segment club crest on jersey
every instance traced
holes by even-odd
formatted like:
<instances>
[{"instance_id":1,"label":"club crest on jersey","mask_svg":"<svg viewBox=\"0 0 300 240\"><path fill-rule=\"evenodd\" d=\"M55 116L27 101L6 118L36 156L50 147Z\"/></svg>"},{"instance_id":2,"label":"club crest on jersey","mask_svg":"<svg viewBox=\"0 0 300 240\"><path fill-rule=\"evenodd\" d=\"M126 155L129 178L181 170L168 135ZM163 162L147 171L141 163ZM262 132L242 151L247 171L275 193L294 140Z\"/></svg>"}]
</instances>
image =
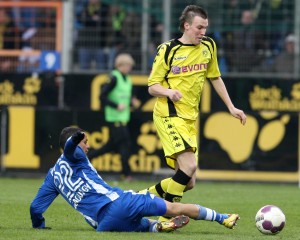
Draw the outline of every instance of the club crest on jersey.
<instances>
[{"instance_id":1,"label":"club crest on jersey","mask_svg":"<svg viewBox=\"0 0 300 240\"><path fill-rule=\"evenodd\" d=\"M171 70L173 74L179 74L180 72L180 67L178 66L172 66Z\"/></svg>"}]
</instances>

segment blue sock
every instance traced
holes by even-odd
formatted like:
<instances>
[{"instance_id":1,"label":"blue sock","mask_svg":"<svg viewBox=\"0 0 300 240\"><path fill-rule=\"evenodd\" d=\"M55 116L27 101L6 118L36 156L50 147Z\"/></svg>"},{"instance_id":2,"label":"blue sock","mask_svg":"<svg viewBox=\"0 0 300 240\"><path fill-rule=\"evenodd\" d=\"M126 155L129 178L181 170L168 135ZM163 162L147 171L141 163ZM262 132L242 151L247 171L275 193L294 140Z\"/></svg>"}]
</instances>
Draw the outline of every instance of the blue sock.
<instances>
[{"instance_id":1,"label":"blue sock","mask_svg":"<svg viewBox=\"0 0 300 240\"><path fill-rule=\"evenodd\" d=\"M149 230L149 232L158 232L157 228L156 227L156 223L157 225L158 221L152 221L154 222L150 223Z\"/></svg>"},{"instance_id":2,"label":"blue sock","mask_svg":"<svg viewBox=\"0 0 300 240\"><path fill-rule=\"evenodd\" d=\"M224 219L228 218L228 215L226 214L221 214L217 212L214 210L198 205L196 205L199 209L199 214L197 218L197 220L217 221L218 223L222 224L224 220Z\"/></svg>"}]
</instances>

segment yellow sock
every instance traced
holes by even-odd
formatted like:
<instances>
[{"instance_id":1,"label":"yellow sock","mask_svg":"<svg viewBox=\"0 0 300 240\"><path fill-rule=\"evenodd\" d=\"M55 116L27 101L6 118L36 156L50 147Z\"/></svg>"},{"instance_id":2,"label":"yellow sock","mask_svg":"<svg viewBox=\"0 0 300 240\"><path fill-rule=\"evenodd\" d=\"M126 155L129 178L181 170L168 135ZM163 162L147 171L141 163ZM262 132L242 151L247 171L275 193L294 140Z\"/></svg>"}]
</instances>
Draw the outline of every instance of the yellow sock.
<instances>
[{"instance_id":1,"label":"yellow sock","mask_svg":"<svg viewBox=\"0 0 300 240\"><path fill-rule=\"evenodd\" d=\"M177 182L172 179L171 180L168 186L167 192L165 198L167 201L174 202L180 202L182 198L184 190L185 190L186 186L187 185L183 185Z\"/></svg>"},{"instance_id":2,"label":"yellow sock","mask_svg":"<svg viewBox=\"0 0 300 240\"><path fill-rule=\"evenodd\" d=\"M168 178L164 179L159 183L150 187L149 188L138 191L140 193L144 193L149 192L159 197L160 197L164 198L166 192L171 178Z\"/></svg>"},{"instance_id":3,"label":"yellow sock","mask_svg":"<svg viewBox=\"0 0 300 240\"><path fill-rule=\"evenodd\" d=\"M170 181L166 192L165 199L166 200L172 202L180 202L182 198L184 190L185 190L186 186L189 182L191 178L191 177L186 174L180 169L177 170L177 171Z\"/></svg>"},{"instance_id":4,"label":"yellow sock","mask_svg":"<svg viewBox=\"0 0 300 240\"><path fill-rule=\"evenodd\" d=\"M167 179L163 179L160 183L161 187L164 192L168 192L167 191L170 181L173 179L171 178L165 178Z\"/></svg>"}]
</instances>

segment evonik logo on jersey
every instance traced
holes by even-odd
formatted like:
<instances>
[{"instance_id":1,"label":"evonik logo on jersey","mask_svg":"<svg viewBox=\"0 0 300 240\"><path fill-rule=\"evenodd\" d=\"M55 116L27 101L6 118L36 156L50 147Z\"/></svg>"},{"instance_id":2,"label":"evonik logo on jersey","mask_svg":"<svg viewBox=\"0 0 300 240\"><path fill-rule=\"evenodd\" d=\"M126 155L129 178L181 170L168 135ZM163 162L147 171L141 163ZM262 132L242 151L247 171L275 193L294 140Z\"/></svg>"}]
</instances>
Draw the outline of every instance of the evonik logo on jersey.
<instances>
[{"instance_id":1,"label":"evonik logo on jersey","mask_svg":"<svg viewBox=\"0 0 300 240\"><path fill-rule=\"evenodd\" d=\"M207 69L207 63L199 63L201 64L197 64L185 66L180 67L178 66L172 66L171 70L173 74L178 74L187 72L200 71L204 69Z\"/></svg>"}]
</instances>

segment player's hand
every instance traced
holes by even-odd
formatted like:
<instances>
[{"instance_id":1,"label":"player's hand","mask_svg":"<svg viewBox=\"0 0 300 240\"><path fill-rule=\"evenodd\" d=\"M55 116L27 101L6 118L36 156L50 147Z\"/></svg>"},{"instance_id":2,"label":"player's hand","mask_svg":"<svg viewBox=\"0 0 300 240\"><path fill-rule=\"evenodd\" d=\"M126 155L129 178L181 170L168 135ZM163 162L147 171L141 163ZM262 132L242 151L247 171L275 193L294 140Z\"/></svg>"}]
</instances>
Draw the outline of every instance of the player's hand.
<instances>
[{"instance_id":1,"label":"player's hand","mask_svg":"<svg viewBox=\"0 0 300 240\"><path fill-rule=\"evenodd\" d=\"M81 132L79 131L77 132L72 135L72 139L75 144L79 144L84 138L85 136L84 132Z\"/></svg>"},{"instance_id":2,"label":"player's hand","mask_svg":"<svg viewBox=\"0 0 300 240\"><path fill-rule=\"evenodd\" d=\"M171 89L168 89L168 96L171 101L175 102L179 101L182 97L182 95L180 91Z\"/></svg>"},{"instance_id":3,"label":"player's hand","mask_svg":"<svg viewBox=\"0 0 300 240\"><path fill-rule=\"evenodd\" d=\"M136 108L140 107L141 103L141 101L135 97L132 97L131 103L134 109L138 109Z\"/></svg>"},{"instance_id":4,"label":"player's hand","mask_svg":"<svg viewBox=\"0 0 300 240\"><path fill-rule=\"evenodd\" d=\"M245 125L247 117L246 116L242 110L236 108L232 108L234 109L230 110L231 115L235 117L236 118L240 119L241 124Z\"/></svg>"},{"instance_id":5,"label":"player's hand","mask_svg":"<svg viewBox=\"0 0 300 240\"><path fill-rule=\"evenodd\" d=\"M123 104L119 104L117 108L118 111L122 111L127 107Z\"/></svg>"}]
</instances>

